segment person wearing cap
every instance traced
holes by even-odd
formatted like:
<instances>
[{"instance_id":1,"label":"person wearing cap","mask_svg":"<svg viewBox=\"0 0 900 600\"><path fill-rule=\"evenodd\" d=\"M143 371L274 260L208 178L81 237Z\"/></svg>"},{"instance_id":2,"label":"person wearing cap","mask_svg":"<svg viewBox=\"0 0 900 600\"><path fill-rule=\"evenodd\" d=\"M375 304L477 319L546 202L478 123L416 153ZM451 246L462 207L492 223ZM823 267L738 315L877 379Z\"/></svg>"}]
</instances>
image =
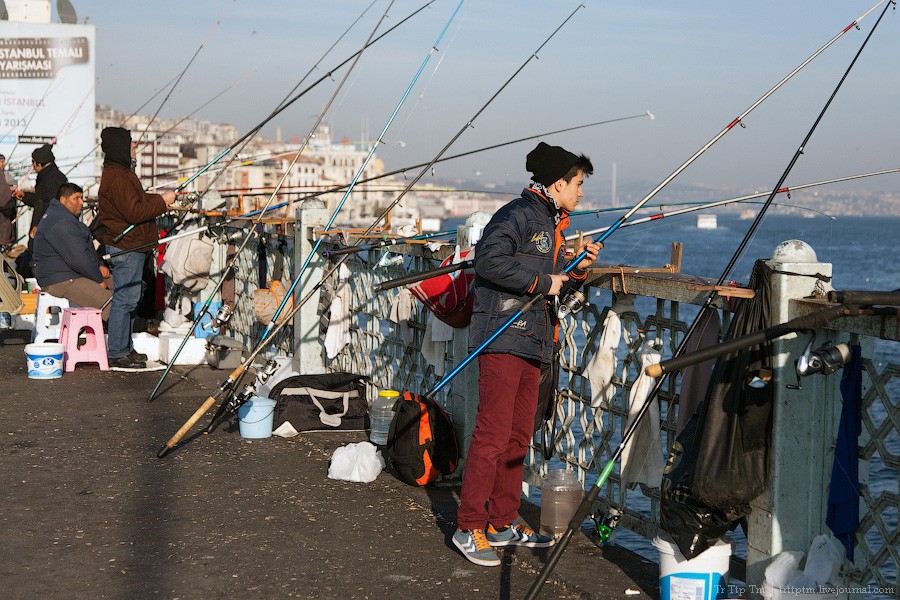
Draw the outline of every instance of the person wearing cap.
<instances>
[{"instance_id":1,"label":"person wearing cap","mask_svg":"<svg viewBox=\"0 0 900 600\"><path fill-rule=\"evenodd\" d=\"M83 188L73 183L64 183L59 189L38 225L34 240L34 254L35 274L41 290L59 298L66 298L77 306L99 308L104 322L109 318L110 272L108 268L100 264L93 242L93 238L89 229L80 219L83 206Z\"/></svg>"},{"instance_id":2,"label":"person wearing cap","mask_svg":"<svg viewBox=\"0 0 900 600\"><path fill-rule=\"evenodd\" d=\"M44 144L32 152L32 165L37 174L34 191L28 191L18 188L15 193L15 197L33 209L29 230L29 238L28 247L30 251L33 247L33 240L38 224L46 211L51 199L55 197L60 186L67 182L67 178L60 170L56 164L51 144Z\"/></svg>"},{"instance_id":3,"label":"person wearing cap","mask_svg":"<svg viewBox=\"0 0 900 600\"><path fill-rule=\"evenodd\" d=\"M11 245L15 240L13 221L16 215L16 203L5 175L6 157L0 153L0 248L5 248Z\"/></svg>"},{"instance_id":4,"label":"person wearing cap","mask_svg":"<svg viewBox=\"0 0 900 600\"><path fill-rule=\"evenodd\" d=\"M470 352L481 346L530 300L538 294L544 297L496 337L479 356L479 401L473 434L467 457L458 511L458 529L452 537L454 545L474 564L496 567L502 563L492 547L504 546L549 547L555 539L538 534L517 519L520 503L524 456L533 434L541 371L554 360L554 349L558 341L557 318L550 299L563 296L583 283L601 245L587 241L585 258L566 276L566 251L563 231L568 225L568 216L581 199L583 179L594 171L589 158L542 142L526 156L526 169L532 173L532 184L516 199L502 207L490 220L475 248L474 304L469 336Z\"/></svg>"},{"instance_id":5,"label":"person wearing cap","mask_svg":"<svg viewBox=\"0 0 900 600\"><path fill-rule=\"evenodd\" d=\"M136 145L131 139L131 131L118 127L105 127L101 133L101 148L105 155L98 194L98 215L105 229L104 238L107 253L112 254L155 244L159 240L155 219L164 213L175 200L175 191L168 191L162 194L146 193L132 167ZM109 258L115 288L108 323L108 357L110 366L128 369L140 369L146 367L146 356L134 351L132 341L133 324L142 292L142 276L145 261L150 250L143 249L113 256Z\"/></svg>"}]
</instances>

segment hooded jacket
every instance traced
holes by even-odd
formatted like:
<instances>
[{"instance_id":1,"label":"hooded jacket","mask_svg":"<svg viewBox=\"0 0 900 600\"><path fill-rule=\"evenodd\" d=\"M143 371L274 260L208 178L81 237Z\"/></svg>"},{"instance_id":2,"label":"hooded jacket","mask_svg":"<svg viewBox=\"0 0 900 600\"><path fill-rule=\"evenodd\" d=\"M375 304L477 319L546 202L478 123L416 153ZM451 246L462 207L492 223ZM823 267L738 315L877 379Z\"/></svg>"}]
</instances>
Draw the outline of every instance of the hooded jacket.
<instances>
[{"instance_id":1,"label":"hooded jacket","mask_svg":"<svg viewBox=\"0 0 900 600\"><path fill-rule=\"evenodd\" d=\"M523 191L521 197L505 205L492 217L475 249L474 307L469 333L470 352L481 345L535 295L549 293L552 282L549 275L561 273L565 270L565 242L562 232L568 225L568 215L551 200L531 187ZM518 318L485 349L484 353L507 353L546 364L552 362L557 321L552 299L546 298ZM559 296L581 285L586 278L585 272L573 268Z\"/></svg>"},{"instance_id":2,"label":"hooded jacket","mask_svg":"<svg viewBox=\"0 0 900 600\"><path fill-rule=\"evenodd\" d=\"M166 205L161 195L146 193L138 178L131 169L131 156L130 152L131 140L130 132L124 128L108 127L101 134L101 146L105 156L98 195L99 216L106 229L104 236L104 243L123 249L130 249L159 241L155 218L166 212ZM131 225L136 225L120 241L112 241Z\"/></svg>"}]
</instances>

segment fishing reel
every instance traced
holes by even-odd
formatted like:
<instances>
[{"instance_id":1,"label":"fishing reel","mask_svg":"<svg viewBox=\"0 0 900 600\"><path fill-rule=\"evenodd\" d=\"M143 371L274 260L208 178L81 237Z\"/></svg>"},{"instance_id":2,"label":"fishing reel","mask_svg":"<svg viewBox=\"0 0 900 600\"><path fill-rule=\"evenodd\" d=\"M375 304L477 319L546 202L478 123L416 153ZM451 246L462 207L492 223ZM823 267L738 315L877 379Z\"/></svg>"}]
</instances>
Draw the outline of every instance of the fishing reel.
<instances>
[{"instance_id":1,"label":"fishing reel","mask_svg":"<svg viewBox=\"0 0 900 600\"><path fill-rule=\"evenodd\" d=\"M275 358L270 358L261 369L257 371L257 377L260 382L264 384L273 376L278 369L279 365Z\"/></svg>"},{"instance_id":2,"label":"fishing reel","mask_svg":"<svg viewBox=\"0 0 900 600\"><path fill-rule=\"evenodd\" d=\"M596 536L601 544L607 542L612 533L616 529L621 519L621 511L611 507L608 511L599 517L592 517L595 523Z\"/></svg>"},{"instance_id":3,"label":"fishing reel","mask_svg":"<svg viewBox=\"0 0 900 600\"><path fill-rule=\"evenodd\" d=\"M251 399L256 393L256 388L255 383L252 382L245 385L240 392L232 395L228 402L228 412L236 412L240 406L241 406Z\"/></svg>"},{"instance_id":4,"label":"fishing reel","mask_svg":"<svg viewBox=\"0 0 900 600\"><path fill-rule=\"evenodd\" d=\"M235 312L229 304L222 304L218 309L215 316L212 319L212 329L221 330L230 320Z\"/></svg>"},{"instance_id":5,"label":"fishing reel","mask_svg":"<svg viewBox=\"0 0 900 600\"><path fill-rule=\"evenodd\" d=\"M807 345L802 356L797 361L795 366L798 376L807 376L819 373L826 375L833 373L850 362L852 355L848 344L844 343L834 344L828 341L816 350L810 350L815 341L815 335L813 335Z\"/></svg>"},{"instance_id":6,"label":"fishing reel","mask_svg":"<svg viewBox=\"0 0 900 600\"><path fill-rule=\"evenodd\" d=\"M560 301L557 310L557 317L561 320L568 316L576 314L584 308L587 300L586 296L581 292L577 290L573 290L568 293L566 297Z\"/></svg>"}]
</instances>

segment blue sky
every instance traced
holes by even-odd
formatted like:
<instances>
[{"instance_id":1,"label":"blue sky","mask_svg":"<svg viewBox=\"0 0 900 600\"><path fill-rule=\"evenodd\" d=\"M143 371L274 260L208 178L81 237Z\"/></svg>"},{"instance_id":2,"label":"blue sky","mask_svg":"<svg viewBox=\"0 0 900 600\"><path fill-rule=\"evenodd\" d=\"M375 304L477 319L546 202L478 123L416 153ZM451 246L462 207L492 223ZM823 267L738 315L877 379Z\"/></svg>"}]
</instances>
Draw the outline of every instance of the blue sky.
<instances>
[{"instance_id":1,"label":"blue sky","mask_svg":"<svg viewBox=\"0 0 900 600\"><path fill-rule=\"evenodd\" d=\"M661 181L818 48L875 5L876 0L801 0L747 3L684 1L587 2L449 150L454 153L547 131L652 111L656 120L636 119L545 139L592 157L599 181L607 180L614 161L619 180ZM236 124L242 134L263 119L372 0L291 1L287 0L161 0L151 3L73 0L80 19L97 26L97 101L130 113L182 70L207 36L208 40L160 114L174 118L191 112L254 68L253 75L200 112L195 117ZM580 4L568 1L467 0L388 132L379 153L391 169L430 160ZM767 190L777 181L883 9L883 4L748 116L745 128L735 128L679 176L677 182ZM900 17L890 8L786 183L798 184L899 166L898 137ZM338 138L377 137L459 0L436 0L427 10L367 51L325 118ZM527 181L523 160L533 141L437 166L440 173L499 181ZM284 137L304 137L345 71L341 70L278 117L264 132L270 138L279 126ZM378 0L321 65L314 79L360 48L389 3ZM418 0L395 0L386 23L394 23L423 4ZM900 189L898 175L843 185L884 190ZM161 94L144 112L152 113L163 99Z\"/></svg>"}]
</instances>

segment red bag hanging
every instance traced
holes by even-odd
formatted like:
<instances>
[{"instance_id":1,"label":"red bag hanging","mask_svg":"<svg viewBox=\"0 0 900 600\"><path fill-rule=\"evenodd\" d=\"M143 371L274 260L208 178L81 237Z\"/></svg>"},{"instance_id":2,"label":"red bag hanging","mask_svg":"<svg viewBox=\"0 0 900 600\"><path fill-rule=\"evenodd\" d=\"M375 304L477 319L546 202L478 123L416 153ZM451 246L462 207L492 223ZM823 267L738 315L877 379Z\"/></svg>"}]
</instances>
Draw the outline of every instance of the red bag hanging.
<instances>
[{"instance_id":1,"label":"red bag hanging","mask_svg":"<svg viewBox=\"0 0 900 600\"><path fill-rule=\"evenodd\" d=\"M451 273L443 274L412 284L408 288L438 319L455 328L462 328L468 326L472 315L474 297L471 290L475 276L474 271L462 269ZM456 252L442 261L441 266L446 266L474 258L474 249L459 252L458 247Z\"/></svg>"}]
</instances>

